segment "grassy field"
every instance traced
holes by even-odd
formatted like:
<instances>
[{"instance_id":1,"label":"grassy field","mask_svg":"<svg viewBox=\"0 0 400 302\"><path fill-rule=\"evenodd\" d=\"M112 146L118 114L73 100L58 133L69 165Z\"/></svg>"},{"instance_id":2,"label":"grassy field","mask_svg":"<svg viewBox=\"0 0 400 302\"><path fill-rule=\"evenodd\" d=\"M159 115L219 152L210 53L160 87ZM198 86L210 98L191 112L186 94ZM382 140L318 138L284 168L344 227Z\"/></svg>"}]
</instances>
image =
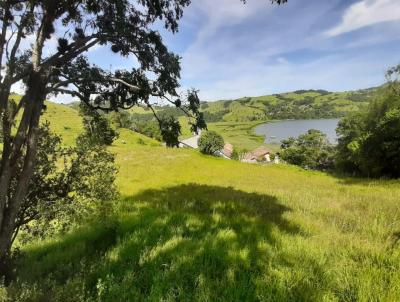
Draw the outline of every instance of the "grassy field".
<instances>
[{"instance_id":1,"label":"grassy field","mask_svg":"<svg viewBox=\"0 0 400 302\"><path fill-rule=\"evenodd\" d=\"M110 150L116 154L119 167L118 186L122 196L115 204L115 213L106 220L93 222L66 235L22 247L25 257L17 265L18 280L9 288L10 301L400 301L400 181L374 181L335 177L323 173L306 171L285 165L263 166L242 163L204 156L193 150L167 149L150 139L124 129Z\"/></svg>"},{"instance_id":2,"label":"grassy field","mask_svg":"<svg viewBox=\"0 0 400 302\"><path fill-rule=\"evenodd\" d=\"M254 132L254 127L264 122L209 122L207 124L208 130L214 131L218 133L223 137L225 142L233 145L236 150L240 152L244 151L253 150L261 146L268 146L271 150L276 151L280 150L280 145L276 144L264 144L264 136L256 135ZM179 120L182 128L181 129L182 134L180 139L185 139L193 136L193 134L190 130L190 126L188 124L187 117L180 117Z\"/></svg>"},{"instance_id":3,"label":"grassy field","mask_svg":"<svg viewBox=\"0 0 400 302\"><path fill-rule=\"evenodd\" d=\"M63 145L68 146L75 144L75 140L82 130L82 120L78 113L78 111L68 106L47 101L45 103L45 109L41 118L41 123L49 122L51 125L51 129L56 133L62 136L62 141ZM18 103L22 96L13 94L11 98Z\"/></svg>"}]
</instances>

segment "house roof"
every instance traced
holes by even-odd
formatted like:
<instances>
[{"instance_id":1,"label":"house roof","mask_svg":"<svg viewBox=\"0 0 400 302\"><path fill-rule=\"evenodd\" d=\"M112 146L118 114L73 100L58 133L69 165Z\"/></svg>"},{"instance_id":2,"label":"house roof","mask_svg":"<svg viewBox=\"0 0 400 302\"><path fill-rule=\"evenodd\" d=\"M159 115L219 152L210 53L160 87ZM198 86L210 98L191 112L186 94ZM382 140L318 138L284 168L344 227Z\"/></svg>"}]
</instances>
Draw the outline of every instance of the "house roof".
<instances>
[{"instance_id":1,"label":"house roof","mask_svg":"<svg viewBox=\"0 0 400 302\"><path fill-rule=\"evenodd\" d=\"M262 146L256 149L245 154L243 158L245 160L252 160L265 156L266 154L270 154L272 152L267 148Z\"/></svg>"},{"instance_id":2,"label":"house roof","mask_svg":"<svg viewBox=\"0 0 400 302\"><path fill-rule=\"evenodd\" d=\"M179 147L187 147L191 148L198 149L198 141L200 137L200 135L196 135L194 136L180 141Z\"/></svg>"},{"instance_id":3,"label":"house roof","mask_svg":"<svg viewBox=\"0 0 400 302\"><path fill-rule=\"evenodd\" d=\"M182 147L188 147L196 149L198 149L198 141L201 135L201 129L197 134L192 137L185 139L181 141L180 142L179 146Z\"/></svg>"},{"instance_id":4,"label":"house roof","mask_svg":"<svg viewBox=\"0 0 400 302\"><path fill-rule=\"evenodd\" d=\"M230 158L232 156L233 150L233 145L229 143L225 143L224 147L222 152L223 152L224 155Z\"/></svg>"}]
</instances>

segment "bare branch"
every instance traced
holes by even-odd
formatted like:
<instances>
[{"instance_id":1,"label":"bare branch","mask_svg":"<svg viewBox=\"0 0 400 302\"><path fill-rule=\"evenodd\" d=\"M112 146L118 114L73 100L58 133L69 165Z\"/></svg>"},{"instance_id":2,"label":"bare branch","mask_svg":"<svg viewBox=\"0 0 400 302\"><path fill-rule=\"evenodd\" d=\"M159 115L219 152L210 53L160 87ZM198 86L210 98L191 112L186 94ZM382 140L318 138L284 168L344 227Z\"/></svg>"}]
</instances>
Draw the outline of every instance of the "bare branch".
<instances>
[{"instance_id":1,"label":"bare branch","mask_svg":"<svg viewBox=\"0 0 400 302\"><path fill-rule=\"evenodd\" d=\"M159 97L166 100L167 102L176 106L175 102L170 99L170 98L165 95L157 94L152 94L152 96ZM182 106L178 106L180 107L176 107L178 108L186 115L190 118L195 118L190 112L183 107Z\"/></svg>"}]
</instances>

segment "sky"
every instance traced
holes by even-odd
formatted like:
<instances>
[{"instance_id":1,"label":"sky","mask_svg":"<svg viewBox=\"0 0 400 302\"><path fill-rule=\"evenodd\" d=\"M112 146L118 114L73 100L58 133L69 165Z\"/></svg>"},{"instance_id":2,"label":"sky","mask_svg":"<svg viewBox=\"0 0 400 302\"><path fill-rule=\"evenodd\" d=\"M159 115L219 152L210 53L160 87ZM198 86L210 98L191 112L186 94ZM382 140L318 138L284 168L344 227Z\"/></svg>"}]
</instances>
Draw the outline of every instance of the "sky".
<instances>
[{"instance_id":1,"label":"sky","mask_svg":"<svg viewBox=\"0 0 400 302\"><path fill-rule=\"evenodd\" d=\"M191 5L185 10L179 31L176 35L160 30L165 42L170 49L182 57L181 62L182 67L181 78L182 90L193 88L200 90L200 98L207 101L264 95L303 89L323 89L331 91L353 90L381 85L385 79L385 71L390 67L400 63L400 0L290 0L284 5L271 5L270 0L247 0L246 6L240 0L193 0ZM135 61L131 58L122 58L112 53L108 48L100 47L90 51L88 55L94 63L106 68L116 69L132 67Z\"/></svg>"}]
</instances>

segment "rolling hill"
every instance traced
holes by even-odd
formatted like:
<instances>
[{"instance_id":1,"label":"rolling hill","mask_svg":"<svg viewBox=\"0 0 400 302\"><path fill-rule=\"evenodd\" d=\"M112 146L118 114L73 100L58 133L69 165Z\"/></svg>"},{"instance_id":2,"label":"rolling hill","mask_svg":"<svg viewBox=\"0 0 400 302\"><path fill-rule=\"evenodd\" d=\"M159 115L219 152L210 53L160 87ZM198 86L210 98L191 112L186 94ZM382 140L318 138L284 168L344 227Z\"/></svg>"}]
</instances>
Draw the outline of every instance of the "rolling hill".
<instances>
[{"instance_id":1,"label":"rolling hill","mask_svg":"<svg viewBox=\"0 0 400 302\"><path fill-rule=\"evenodd\" d=\"M341 117L350 112L357 111L367 105L377 92L379 88L371 88L362 90L347 92L330 92L322 90L301 90L293 92L263 96L255 97L245 97L235 100L225 100L213 102L206 102L201 105L207 122L220 122L224 121L231 122L264 121L274 119L308 119L331 118Z\"/></svg>"},{"instance_id":2,"label":"rolling hill","mask_svg":"<svg viewBox=\"0 0 400 302\"><path fill-rule=\"evenodd\" d=\"M252 165L205 156L191 149L167 149L158 142L126 129L120 129L120 137L109 149L115 154L119 168L117 183L121 196L114 204L114 214L106 220L96 220L69 233L20 247L23 257L17 263L18 279L8 289L7 298L11 301L294 301L400 301L400 265L399 242L400 218L398 200L400 185L398 181L375 181L338 177L318 172L306 171L286 165L268 166ZM44 117L68 145L82 128L77 111L64 105L48 103ZM0 299L4 292L0 286Z\"/></svg>"},{"instance_id":3,"label":"rolling hill","mask_svg":"<svg viewBox=\"0 0 400 302\"><path fill-rule=\"evenodd\" d=\"M380 92L381 87L377 87L353 91L341 92L330 92L323 90L300 90L292 92L254 97L245 97L233 100L203 101L201 105L201 110L204 114L206 122L210 123L221 122L252 122L285 119L309 119L332 118L338 118L342 117L348 113L357 111L367 106L372 99ZM154 117L152 113L148 108L142 107L135 107L129 110L130 114L135 118L146 120L150 120ZM167 105L168 106L155 106L155 111L160 114L172 115L178 118L185 116L181 110ZM72 103L67 106L73 108L77 108L76 103Z\"/></svg>"},{"instance_id":4,"label":"rolling hill","mask_svg":"<svg viewBox=\"0 0 400 302\"><path fill-rule=\"evenodd\" d=\"M221 134L225 140L233 144L237 150L248 150L253 149L263 144L264 138L253 133L253 127L258 124L269 120L290 119L305 119L340 118L350 112L355 112L367 106L372 99L379 93L381 87L354 91L342 92L330 92L322 90L302 90L286 93L255 97L246 97L235 100L223 100L212 102L202 102L201 109L210 130L214 130ZM180 120L182 127L182 139L192 136L184 113L179 109L169 106L158 106L155 111L161 115L171 115ZM153 114L149 109L142 107L135 107L130 112L132 120L144 123L151 123L156 124ZM276 150L275 144L268 146Z\"/></svg>"}]
</instances>

